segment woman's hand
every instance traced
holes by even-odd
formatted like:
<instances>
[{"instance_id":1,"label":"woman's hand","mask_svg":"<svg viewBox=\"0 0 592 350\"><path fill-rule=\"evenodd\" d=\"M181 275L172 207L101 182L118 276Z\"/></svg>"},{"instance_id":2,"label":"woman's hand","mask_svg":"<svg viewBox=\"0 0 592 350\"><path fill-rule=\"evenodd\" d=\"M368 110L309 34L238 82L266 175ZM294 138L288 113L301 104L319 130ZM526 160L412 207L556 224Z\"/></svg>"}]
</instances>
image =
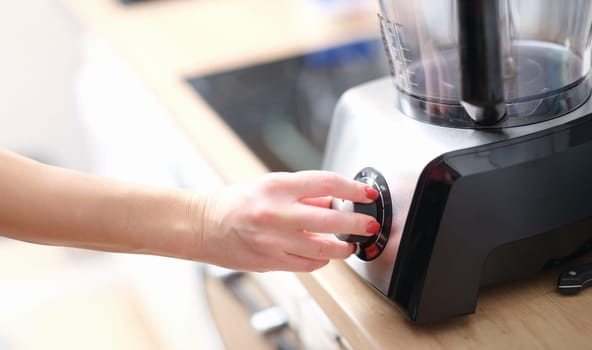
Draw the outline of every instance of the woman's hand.
<instances>
[{"instance_id":1,"label":"woman's hand","mask_svg":"<svg viewBox=\"0 0 592 350\"><path fill-rule=\"evenodd\" d=\"M239 270L258 271L280 270L293 271L311 271L326 265L330 259L344 259L353 253L355 247L350 243L337 240L332 234L339 233L370 235L379 231L380 226L373 217L357 213L348 213L330 209L331 196L356 202L370 203L378 197L378 193L368 185L341 177L333 173L324 171L303 171L295 173L271 173L253 182L227 187L204 198L196 198L193 205L201 215L197 219L197 241L198 260Z\"/></svg>"},{"instance_id":2,"label":"woman's hand","mask_svg":"<svg viewBox=\"0 0 592 350\"><path fill-rule=\"evenodd\" d=\"M348 213L329 209L331 196L357 202L370 202L378 197L378 192L365 184L344 178L330 172L312 171L293 173L271 173L252 182L233 186L202 196L191 191L166 189L136 185L42 164L10 152L0 149L0 233L5 236L36 243L84 248L106 251L149 254L196 260L241 270L258 271L276 270L311 271L327 264L330 259L344 259L353 252L353 245L336 239L332 233L368 235L380 231L380 226L372 217L357 213Z\"/></svg>"}]
</instances>

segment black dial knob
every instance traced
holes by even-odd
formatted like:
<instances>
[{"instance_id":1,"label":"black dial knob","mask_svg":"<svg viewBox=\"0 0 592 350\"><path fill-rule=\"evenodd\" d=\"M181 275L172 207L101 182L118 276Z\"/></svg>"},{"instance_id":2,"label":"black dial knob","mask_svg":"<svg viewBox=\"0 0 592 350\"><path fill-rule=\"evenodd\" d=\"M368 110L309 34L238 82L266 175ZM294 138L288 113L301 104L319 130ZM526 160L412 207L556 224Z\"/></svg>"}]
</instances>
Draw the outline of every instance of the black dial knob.
<instances>
[{"instance_id":1,"label":"black dial knob","mask_svg":"<svg viewBox=\"0 0 592 350\"><path fill-rule=\"evenodd\" d=\"M363 260L371 260L376 258L382 251L389 237L392 218L392 205L390 193L385 179L378 171L372 168L365 168L356 175L354 179L367 184L378 191L380 197L370 204L358 203L337 199L333 201L333 208L344 211L351 211L368 215L374 217L381 226L381 230L377 233L371 236L367 236L348 234L341 234L335 235L340 239L346 241L355 243L357 246L356 255Z\"/></svg>"}]
</instances>

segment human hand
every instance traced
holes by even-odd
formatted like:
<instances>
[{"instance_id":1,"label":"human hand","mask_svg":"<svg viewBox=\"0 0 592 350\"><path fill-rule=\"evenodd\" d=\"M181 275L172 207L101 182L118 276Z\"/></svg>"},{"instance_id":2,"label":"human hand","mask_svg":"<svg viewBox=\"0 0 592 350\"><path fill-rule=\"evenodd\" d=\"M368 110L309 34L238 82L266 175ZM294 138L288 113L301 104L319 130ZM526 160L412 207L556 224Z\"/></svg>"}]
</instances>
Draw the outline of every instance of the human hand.
<instances>
[{"instance_id":1,"label":"human hand","mask_svg":"<svg viewBox=\"0 0 592 350\"><path fill-rule=\"evenodd\" d=\"M332 233L342 233L372 235L380 230L380 226L374 218L360 213L343 212L330 209L331 196L356 202L369 203L378 197L377 191L363 183L346 179L333 173L324 171L303 171L294 173L270 173L252 182L227 187L207 196L200 207L201 217L197 219L199 227L198 260L234 269L259 272L273 270L308 272L326 265L330 259L345 259L353 253L355 247L350 243L337 240Z\"/></svg>"}]
</instances>

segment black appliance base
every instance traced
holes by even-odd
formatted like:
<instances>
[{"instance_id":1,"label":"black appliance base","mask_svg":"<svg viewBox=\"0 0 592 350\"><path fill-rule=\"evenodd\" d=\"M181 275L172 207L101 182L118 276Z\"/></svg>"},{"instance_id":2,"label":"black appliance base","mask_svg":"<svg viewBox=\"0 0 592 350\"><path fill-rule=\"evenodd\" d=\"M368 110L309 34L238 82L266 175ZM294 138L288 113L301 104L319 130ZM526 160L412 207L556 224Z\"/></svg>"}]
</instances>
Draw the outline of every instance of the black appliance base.
<instances>
[{"instance_id":1,"label":"black appliance base","mask_svg":"<svg viewBox=\"0 0 592 350\"><path fill-rule=\"evenodd\" d=\"M447 153L429 163L420 176L402 237L388 295L404 309L413 321L429 322L474 312L480 286L529 275L545 267L576 255L589 246L592 239L592 117L588 115L568 123L529 135L481 146Z\"/></svg>"}]
</instances>

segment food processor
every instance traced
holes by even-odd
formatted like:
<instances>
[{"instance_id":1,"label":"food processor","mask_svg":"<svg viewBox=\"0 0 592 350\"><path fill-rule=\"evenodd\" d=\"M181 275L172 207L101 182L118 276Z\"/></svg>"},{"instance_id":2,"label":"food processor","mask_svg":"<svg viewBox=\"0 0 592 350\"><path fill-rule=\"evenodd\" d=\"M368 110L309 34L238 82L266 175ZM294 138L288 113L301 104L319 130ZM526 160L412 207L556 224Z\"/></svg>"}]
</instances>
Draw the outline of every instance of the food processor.
<instances>
[{"instance_id":1,"label":"food processor","mask_svg":"<svg viewBox=\"0 0 592 350\"><path fill-rule=\"evenodd\" d=\"M415 0L380 0L378 17L392 75L350 89L342 96L335 109L323 161L323 168L369 184L379 191L381 197L370 205L334 199L333 207L338 210L362 212L376 217L383 227L375 236L338 235L340 239L356 242L357 252L345 261L358 275L399 306L415 322L432 322L475 312L480 287L522 278L581 254L592 245L592 149L591 55L592 2L587 0Z\"/></svg>"}]
</instances>

